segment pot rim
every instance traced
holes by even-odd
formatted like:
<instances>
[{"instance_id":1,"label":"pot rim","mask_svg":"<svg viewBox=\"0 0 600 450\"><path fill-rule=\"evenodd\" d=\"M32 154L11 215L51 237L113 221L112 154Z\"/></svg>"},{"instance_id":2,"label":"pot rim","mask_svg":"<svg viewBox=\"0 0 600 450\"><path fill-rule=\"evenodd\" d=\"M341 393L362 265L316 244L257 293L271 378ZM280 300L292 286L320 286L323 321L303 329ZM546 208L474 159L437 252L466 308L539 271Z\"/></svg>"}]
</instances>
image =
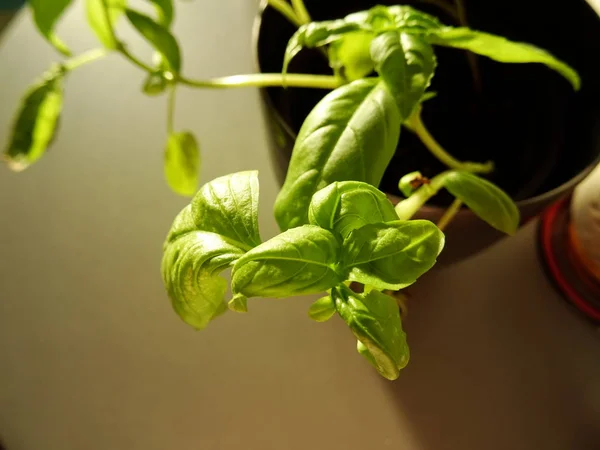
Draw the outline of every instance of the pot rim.
<instances>
[{"instance_id":1,"label":"pot rim","mask_svg":"<svg viewBox=\"0 0 600 450\"><path fill-rule=\"evenodd\" d=\"M514 202L519 208L528 206L538 203L542 203L546 200L559 195L562 192L566 192L584 179L593 169L596 165L600 164L600 150L595 158L585 167L574 176L556 187L535 196ZM268 7L268 0L261 0L254 21L252 29L252 48L254 69L259 73L263 73L260 64L258 44L264 10ZM295 141L297 135L275 107L265 88L260 88L261 94L269 109L274 112L274 117L285 132ZM426 204L421 209L428 211L442 211L446 209L445 207ZM394 194L386 193L386 194L394 204L398 203L402 198ZM472 214L470 211L463 207L459 214L467 213Z\"/></svg>"}]
</instances>

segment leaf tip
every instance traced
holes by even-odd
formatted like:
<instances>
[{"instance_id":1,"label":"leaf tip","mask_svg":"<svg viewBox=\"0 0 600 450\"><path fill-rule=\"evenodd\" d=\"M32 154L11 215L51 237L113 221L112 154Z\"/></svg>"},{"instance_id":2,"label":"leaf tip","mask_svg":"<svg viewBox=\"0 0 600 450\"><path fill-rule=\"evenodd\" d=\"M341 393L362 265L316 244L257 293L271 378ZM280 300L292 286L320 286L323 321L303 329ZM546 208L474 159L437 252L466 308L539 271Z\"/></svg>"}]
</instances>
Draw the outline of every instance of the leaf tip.
<instances>
[{"instance_id":1,"label":"leaf tip","mask_svg":"<svg viewBox=\"0 0 600 450\"><path fill-rule=\"evenodd\" d=\"M235 296L228 302L228 308L234 312L243 313L247 313L248 311L247 301L247 297L242 294L238 294L233 295Z\"/></svg>"}]
</instances>

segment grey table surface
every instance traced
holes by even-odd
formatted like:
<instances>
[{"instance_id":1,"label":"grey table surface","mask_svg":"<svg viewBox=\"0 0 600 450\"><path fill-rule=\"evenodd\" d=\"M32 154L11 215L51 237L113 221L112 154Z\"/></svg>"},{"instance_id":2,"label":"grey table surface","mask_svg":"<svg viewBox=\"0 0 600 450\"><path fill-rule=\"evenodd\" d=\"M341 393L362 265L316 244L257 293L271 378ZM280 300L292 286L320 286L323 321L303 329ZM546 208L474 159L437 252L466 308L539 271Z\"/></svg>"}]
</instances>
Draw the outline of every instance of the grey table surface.
<instances>
[{"instance_id":1,"label":"grey table surface","mask_svg":"<svg viewBox=\"0 0 600 450\"><path fill-rule=\"evenodd\" d=\"M73 72L67 83L64 114L59 138L43 161L20 175L0 170L0 435L10 450L153 449L396 449L417 450L524 449L567 450L600 448L600 366L598 332L572 313L545 278L536 256L533 223L518 235L461 264L428 274L415 289L406 323L412 360L396 383L380 379L355 351L355 341L340 320L317 325L306 318L310 297L285 300L251 300L249 315L229 315L197 334L173 314L158 275L162 241L173 217L187 201L170 193L162 181L162 149L165 136L165 98L145 98L138 90L144 76L116 55ZM266 132L256 90L198 91L182 89L177 106L176 128L193 130L202 141L202 180L245 169L260 169L262 234L266 237L277 232L270 210L278 188L267 153ZM247 0L179 2L176 29L184 48L184 72L198 78L252 71L250 32L257 4ZM12 112L24 88L57 57L37 35L27 14L18 16L0 42L0 140L5 141ZM60 35L78 52L95 46L78 3L59 26ZM149 59L151 50L125 27L121 30L135 52Z\"/></svg>"}]
</instances>

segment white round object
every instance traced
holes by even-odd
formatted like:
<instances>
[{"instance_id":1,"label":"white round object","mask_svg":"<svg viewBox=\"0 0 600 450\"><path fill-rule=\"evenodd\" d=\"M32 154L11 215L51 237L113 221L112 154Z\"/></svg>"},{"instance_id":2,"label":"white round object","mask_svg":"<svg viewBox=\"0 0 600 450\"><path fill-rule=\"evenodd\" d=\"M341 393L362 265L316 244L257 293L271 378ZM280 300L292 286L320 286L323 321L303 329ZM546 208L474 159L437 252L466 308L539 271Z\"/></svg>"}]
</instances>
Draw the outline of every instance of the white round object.
<instances>
[{"instance_id":1,"label":"white round object","mask_svg":"<svg viewBox=\"0 0 600 450\"><path fill-rule=\"evenodd\" d=\"M595 274L600 274L600 164L580 184L575 190L572 198L570 216L571 214L571 225L575 240L575 243L588 268Z\"/></svg>"}]
</instances>

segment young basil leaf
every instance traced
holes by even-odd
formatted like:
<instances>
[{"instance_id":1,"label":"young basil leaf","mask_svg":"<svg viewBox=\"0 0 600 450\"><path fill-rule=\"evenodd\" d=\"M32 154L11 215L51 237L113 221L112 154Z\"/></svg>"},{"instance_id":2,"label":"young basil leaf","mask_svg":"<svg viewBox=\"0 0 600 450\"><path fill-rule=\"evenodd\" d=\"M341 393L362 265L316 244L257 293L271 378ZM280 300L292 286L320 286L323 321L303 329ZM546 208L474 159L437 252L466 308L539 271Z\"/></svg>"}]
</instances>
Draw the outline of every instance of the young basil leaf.
<instances>
[{"instance_id":1,"label":"young basil leaf","mask_svg":"<svg viewBox=\"0 0 600 450\"><path fill-rule=\"evenodd\" d=\"M401 112L402 120L406 120L411 114L415 107L419 104L431 82L436 65L436 59L432 47L422 36L394 31L388 31L373 39L370 50L372 59L376 70L382 78L392 93Z\"/></svg>"},{"instance_id":2,"label":"young basil leaf","mask_svg":"<svg viewBox=\"0 0 600 450\"><path fill-rule=\"evenodd\" d=\"M164 76L163 72L158 72L149 74L143 84L142 91L146 94L150 96L155 96L164 93L168 86L168 81Z\"/></svg>"},{"instance_id":3,"label":"young basil leaf","mask_svg":"<svg viewBox=\"0 0 600 450\"><path fill-rule=\"evenodd\" d=\"M382 82L370 79L361 79L336 89L324 97L315 107L304 121L295 143L285 182L275 202L275 216L281 229L288 229L308 222L308 208L312 197L315 192L335 181L356 180L378 186L395 150L399 138L401 119L393 98Z\"/></svg>"},{"instance_id":4,"label":"young basil leaf","mask_svg":"<svg viewBox=\"0 0 600 450\"><path fill-rule=\"evenodd\" d=\"M369 31L371 27L367 22L368 16L368 12L364 11L363 12L355 13L341 19L317 22L312 22L301 26L289 40L285 52L282 73L286 75L289 64L296 55L304 48L312 48L321 47L331 43L339 39L346 34L362 30Z\"/></svg>"},{"instance_id":5,"label":"young basil leaf","mask_svg":"<svg viewBox=\"0 0 600 450\"><path fill-rule=\"evenodd\" d=\"M443 182L444 187L453 195L460 200L478 216L483 220L493 227L503 232L511 235L515 233L520 223L520 216L519 209L508 195L495 185L487 180L468 172L450 171L445 176Z\"/></svg>"},{"instance_id":6,"label":"young basil leaf","mask_svg":"<svg viewBox=\"0 0 600 450\"><path fill-rule=\"evenodd\" d=\"M332 233L317 226L305 225L284 232L247 252L234 266L232 276L232 289L235 295L240 293L248 297L260 296L267 297L284 297L322 292L335 286L344 280L344 275L337 272L340 244Z\"/></svg>"},{"instance_id":7,"label":"young basil leaf","mask_svg":"<svg viewBox=\"0 0 600 450\"><path fill-rule=\"evenodd\" d=\"M355 281L373 286L379 289L401 289L415 282L417 278L432 268L444 245L444 235L433 223L425 220L411 220L409 221L397 221L385 223L369 224L352 231L348 237L344 240L342 252L342 261L345 267L350 271L349 280Z\"/></svg>"},{"instance_id":8,"label":"young basil leaf","mask_svg":"<svg viewBox=\"0 0 600 450\"><path fill-rule=\"evenodd\" d=\"M126 0L86 0L86 12L88 23L104 47L108 49L114 49L118 46L111 30L111 23L113 27L120 15L124 12L126 4ZM109 23L105 14L103 2L105 2L108 9Z\"/></svg>"},{"instance_id":9,"label":"young basil leaf","mask_svg":"<svg viewBox=\"0 0 600 450\"><path fill-rule=\"evenodd\" d=\"M54 32L54 28L58 20L73 1L71 0L27 0L32 10L34 22L40 32L58 51L67 56L71 55L70 51L60 38Z\"/></svg>"},{"instance_id":10,"label":"young basil leaf","mask_svg":"<svg viewBox=\"0 0 600 450\"><path fill-rule=\"evenodd\" d=\"M356 31L347 33L329 45L328 51L329 63L335 74L346 80L353 81L364 77L373 71L374 67L370 55L370 45L373 38L373 34L366 31Z\"/></svg>"},{"instance_id":11,"label":"young basil leaf","mask_svg":"<svg viewBox=\"0 0 600 450\"><path fill-rule=\"evenodd\" d=\"M403 5L395 5L387 7L388 14L394 18L395 29L400 32L415 33L420 34L426 31L442 27L443 25L437 18L409 6Z\"/></svg>"},{"instance_id":12,"label":"young basil leaf","mask_svg":"<svg viewBox=\"0 0 600 450\"><path fill-rule=\"evenodd\" d=\"M165 241L161 270L164 283L175 310L186 323L198 329L204 328L210 321L228 309L224 298L227 288L227 281L219 275L224 270L229 267L249 249L246 224L257 224L258 179L255 172L241 172L216 179L208 183L199 191L191 205L186 206L176 218ZM238 239L230 239L232 235ZM243 299L237 298L238 303Z\"/></svg>"},{"instance_id":13,"label":"young basil leaf","mask_svg":"<svg viewBox=\"0 0 600 450\"><path fill-rule=\"evenodd\" d=\"M312 304L309 309L308 314L311 319L320 322L324 322L330 319L334 315L336 311L335 304L331 296L327 295L319 299Z\"/></svg>"},{"instance_id":14,"label":"young basil leaf","mask_svg":"<svg viewBox=\"0 0 600 450\"><path fill-rule=\"evenodd\" d=\"M21 105L15 117L9 142L4 152L4 157L10 169L17 171L23 170L43 156L55 136L63 104L63 80L65 73L60 67L54 67L44 74L42 79L29 88L23 97Z\"/></svg>"},{"instance_id":15,"label":"young basil leaf","mask_svg":"<svg viewBox=\"0 0 600 450\"><path fill-rule=\"evenodd\" d=\"M174 16L173 0L147 0L154 5L157 12L157 22L161 25L167 28L171 26Z\"/></svg>"},{"instance_id":16,"label":"young basil leaf","mask_svg":"<svg viewBox=\"0 0 600 450\"><path fill-rule=\"evenodd\" d=\"M168 64L170 70L178 73L181 69L181 58L179 46L174 36L170 33L168 29L153 20L147 16L131 9L127 8L125 12L127 17L131 23L137 30L165 59Z\"/></svg>"},{"instance_id":17,"label":"young basil leaf","mask_svg":"<svg viewBox=\"0 0 600 450\"><path fill-rule=\"evenodd\" d=\"M224 297L227 290L227 282L219 274L244 254L244 250L221 235L200 230L196 226L189 204L176 218L170 233L173 238L166 240L161 268L163 280L174 309L185 322L197 329L202 329L213 319L224 312L226 308Z\"/></svg>"},{"instance_id":18,"label":"young basil leaf","mask_svg":"<svg viewBox=\"0 0 600 450\"><path fill-rule=\"evenodd\" d=\"M386 222L398 220L394 207L385 194L368 183L354 181L345 181L341 182L335 182L315 193L310 203L308 215L310 223L338 233L344 238L353 230L370 223Z\"/></svg>"},{"instance_id":19,"label":"young basil leaf","mask_svg":"<svg viewBox=\"0 0 600 450\"><path fill-rule=\"evenodd\" d=\"M415 189L415 181L423 178L422 174L418 171L414 171L405 175L400 179L399 184L399 189L405 197L409 197L413 193Z\"/></svg>"},{"instance_id":20,"label":"young basil leaf","mask_svg":"<svg viewBox=\"0 0 600 450\"><path fill-rule=\"evenodd\" d=\"M579 90L581 82L580 77L574 69L545 50L527 43L511 41L506 38L487 33L475 31L464 27L457 28L449 27L432 30L426 37L433 44L458 48L470 51L503 63L542 63L559 73L570 82L575 90Z\"/></svg>"},{"instance_id":21,"label":"young basil leaf","mask_svg":"<svg viewBox=\"0 0 600 450\"><path fill-rule=\"evenodd\" d=\"M393 298L378 291L374 290L366 294L358 294L348 290L334 289L332 293L338 313L347 324L352 332L358 340L357 350L372 364L381 375L390 380L394 380L398 378L400 370L406 366L409 360L409 350L406 340L406 335L403 331L398 306Z\"/></svg>"},{"instance_id":22,"label":"young basil leaf","mask_svg":"<svg viewBox=\"0 0 600 450\"><path fill-rule=\"evenodd\" d=\"M244 313L248 312L247 297L241 294L237 294L229 301L228 306L229 309L235 312Z\"/></svg>"},{"instance_id":23,"label":"young basil leaf","mask_svg":"<svg viewBox=\"0 0 600 450\"><path fill-rule=\"evenodd\" d=\"M246 172L239 172L215 179L203 186L192 201L192 208L197 225L200 229L220 234L224 236L241 248L249 249L258 245L261 241L258 226L258 206L259 184L256 170Z\"/></svg>"},{"instance_id":24,"label":"young basil leaf","mask_svg":"<svg viewBox=\"0 0 600 450\"><path fill-rule=\"evenodd\" d=\"M166 180L173 191L178 194L186 196L192 196L196 192L199 176L200 156L196 139L190 131L183 131L169 134L165 154L165 162L164 167Z\"/></svg>"}]
</instances>

